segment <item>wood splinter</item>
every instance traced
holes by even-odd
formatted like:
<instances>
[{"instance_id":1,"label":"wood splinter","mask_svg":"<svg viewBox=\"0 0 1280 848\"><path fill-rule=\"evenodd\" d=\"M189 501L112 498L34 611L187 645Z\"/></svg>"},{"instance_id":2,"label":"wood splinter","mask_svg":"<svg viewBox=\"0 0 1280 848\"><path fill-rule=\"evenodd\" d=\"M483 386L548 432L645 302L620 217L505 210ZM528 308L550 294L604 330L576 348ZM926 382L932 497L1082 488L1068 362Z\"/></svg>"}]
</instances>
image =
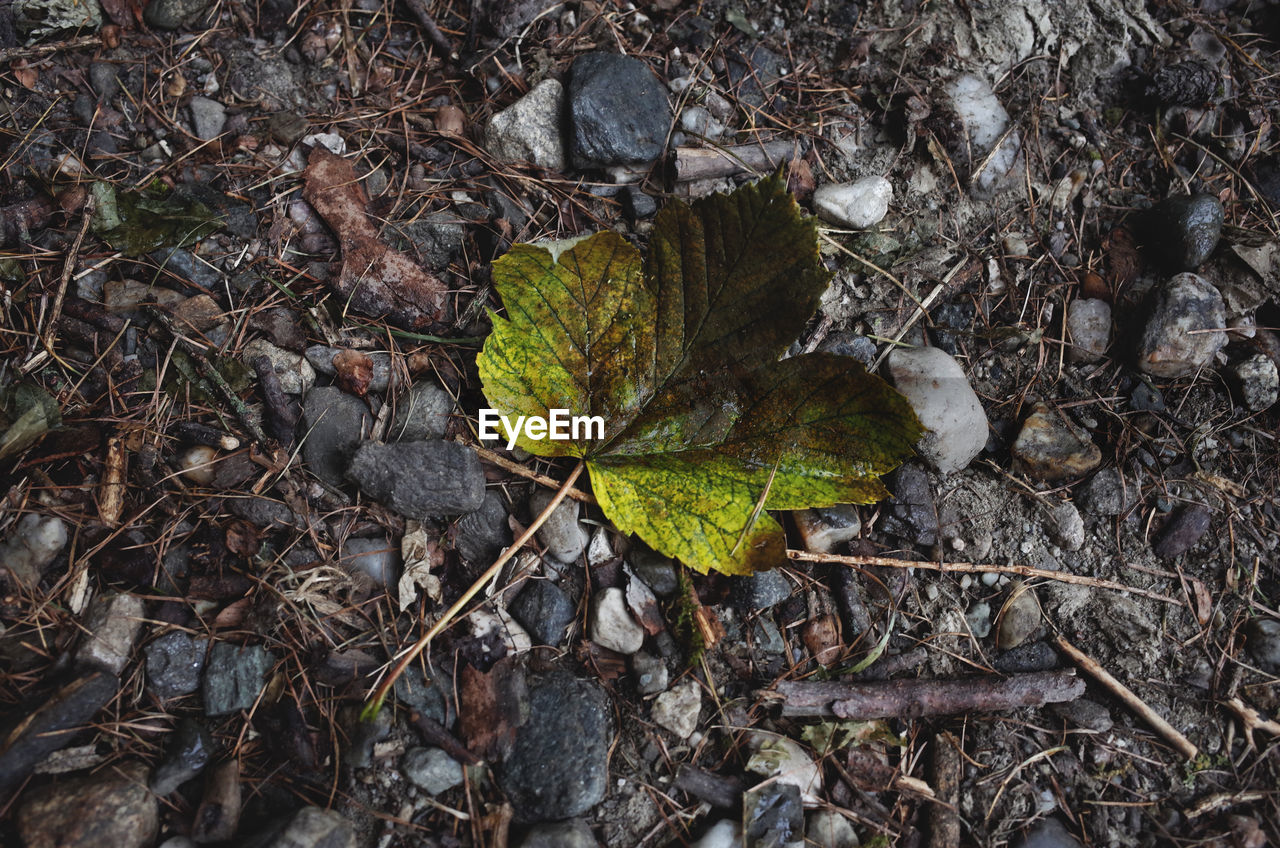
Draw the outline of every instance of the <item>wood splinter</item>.
<instances>
[{"instance_id":1,"label":"wood splinter","mask_svg":"<svg viewBox=\"0 0 1280 848\"><path fill-rule=\"evenodd\" d=\"M777 692L783 697L782 716L834 716L844 719L864 720L891 717L912 718L924 716L996 711L1075 700L1085 692L1084 682L1077 678L1073 669L1012 675L1008 677L984 676L942 680L900 680L884 682L851 683L784 681L777 685Z\"/></svg>"}]
</instances>

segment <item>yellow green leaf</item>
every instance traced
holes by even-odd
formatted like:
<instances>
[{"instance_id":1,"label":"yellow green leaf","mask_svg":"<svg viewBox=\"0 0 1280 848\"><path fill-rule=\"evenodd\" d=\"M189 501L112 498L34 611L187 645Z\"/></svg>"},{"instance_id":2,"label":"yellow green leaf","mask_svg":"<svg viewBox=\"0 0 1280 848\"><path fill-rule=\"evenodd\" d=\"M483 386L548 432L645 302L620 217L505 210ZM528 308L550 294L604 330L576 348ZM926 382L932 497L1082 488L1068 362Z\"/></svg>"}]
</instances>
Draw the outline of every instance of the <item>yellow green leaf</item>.
<instances>
[{"instance_id":1,"label":"yellow green leaf","mask_svg":"<svg viewBox=\"0 0 1280 848\"><path fill-rule=\"evenodd\" d=\"M505 416L549 417L555 409L603 420L603 438L535 439L520 431L515 443L536 455L585 457L600 507L619 528L699 571L745 574L782 563L786 555L782 528L764 510L878 501L886 493L879 477L908 456L922 429L903 397L850 358L818 354L780 359L816 310L828 278L819 260L816 231L776 176L730 194L667 206L656 220L647 258L614 232L597 233L557 256L537 245L517 245L493 266L493 280L505 307L477 360L485 394L492 407Z\"/></svg>"}]
</instances>

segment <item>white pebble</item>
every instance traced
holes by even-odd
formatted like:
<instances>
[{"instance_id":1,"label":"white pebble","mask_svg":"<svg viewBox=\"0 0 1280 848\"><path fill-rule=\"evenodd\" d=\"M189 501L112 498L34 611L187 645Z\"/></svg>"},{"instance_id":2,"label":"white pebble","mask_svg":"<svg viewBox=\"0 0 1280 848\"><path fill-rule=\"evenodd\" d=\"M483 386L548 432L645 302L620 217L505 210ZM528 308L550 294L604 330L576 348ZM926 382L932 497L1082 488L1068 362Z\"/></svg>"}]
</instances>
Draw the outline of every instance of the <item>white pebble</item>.
<instances>
[{"instance_id":1,"label":"white pebble","mask_svg":"<svg viewBox=\"0 0 1280 848\"><path fill-rule=\"evenodd\" d=\"M814 192L813 203L818 215L831 222L857 229L866 229L879 223L887 214L893 191L891 182L881 176L870 176L852 183L823 185Z\"/></svg>"}]
</instances>

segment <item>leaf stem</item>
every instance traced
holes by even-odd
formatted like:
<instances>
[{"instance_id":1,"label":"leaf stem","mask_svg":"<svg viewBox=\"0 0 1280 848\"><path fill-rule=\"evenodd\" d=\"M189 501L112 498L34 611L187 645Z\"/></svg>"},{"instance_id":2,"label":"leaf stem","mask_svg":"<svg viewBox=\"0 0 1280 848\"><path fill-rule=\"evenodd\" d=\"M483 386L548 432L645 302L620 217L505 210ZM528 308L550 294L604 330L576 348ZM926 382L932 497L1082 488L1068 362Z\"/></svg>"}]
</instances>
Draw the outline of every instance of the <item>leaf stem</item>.
<instances>
[{"instance_id":1,"label":"leaf stem","mask_svg":"<svg viewBox=\"0 0 1280 848\"><path fill-rule=\"evenodd\" d=\"M396 664L371 694L361 715L362 720L371 721L377 716L386 697L397 680L411 663L416 659L435 637L444 631L482 588L497 576L501 569L532 537L565 498L585 468L585 460L580 459L570 474L547 505L528 527L445 612L439 620L412 646L401 651Z\"/></svg>"}]
</instances>

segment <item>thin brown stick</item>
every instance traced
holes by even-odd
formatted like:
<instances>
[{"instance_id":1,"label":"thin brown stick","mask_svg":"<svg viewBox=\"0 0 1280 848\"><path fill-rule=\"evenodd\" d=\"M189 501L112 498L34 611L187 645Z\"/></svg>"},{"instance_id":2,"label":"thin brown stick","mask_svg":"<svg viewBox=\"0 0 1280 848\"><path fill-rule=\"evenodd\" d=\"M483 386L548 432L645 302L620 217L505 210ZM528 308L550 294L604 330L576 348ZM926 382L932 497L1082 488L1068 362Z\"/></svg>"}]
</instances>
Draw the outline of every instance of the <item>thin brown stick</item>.
<instances>
[{"instance_id":1,"label":"thin brown stick","mask_svg":"<svg viewBox=\"0 0 1280 848\"><path fill-rule=\"evenodd\" d=\"M559 489L562 484L555 479L539 473L509 459L496 452L478 445L468 443L476 452L482 461L498 466L516 475L524 477L550 489ZM567 497L586 504L597 504L594 496L575 488L570 488L566 494Z\"/></svg>"},{"instance_id":2,"label":"thin brown stick","mask_svg":"<svg viewBox=\"0 0 1280 848\"><path fill-rule=\"evenodd\" d=\"M54 339L57 332L57 324L62 312L66 295L84 239L91 224L95 208L95 201L90 194L82 208L82 219L81 226L65 259L59 283L49 315L43 329L43 344L52 356Z\"/></svg>"},{"instance_id":3,"label":"thin brown stick","mask_svg":"<svg viewBox=\"0 0 1280 848\"><path fill-rule=\"evenodd\" d=\"M839 564L857 567L877 566L897 568L916 568L940 572L965 573L993 573L1014 574L1026 577L1050 579L1055 581L1132 593L1177 606L1185 606L1180 600L1148 590L1108 580L1065 572L1047 570L1016 564L1005 565L968 563L947 563L927 561L904 560L877 556L856 556L827 554L787 549L788 558L798 561Z\"/></svg>"},{"instance_id":4,"label":"thin brown stick","mask_svg":"<svg viewBox=\"0 0 1280 848\"><path fill-rule=\"evenodd\" d=\"M435 46L448 58L455 61L459 58L451 43L439 27L422 0L406 0L407 4L431 42Z\"/></svg>"},{"instance_id":5,"label":"thin brown stick","mask_svg":"<svg viewBox=\"0 0 1280 848\"><path fill-rule=\"evenodd\" d=\"M1280 722L1266 718L1262 713L1246 704L1236 695L1222 702L1237 715L1244 727L1245 735L1251 749L1256 750L1256 744L1253 736L1254 732L1260 730L1268 733L1275 737L1280 738Z\"/></svg>"},{"instance_id":6,"label":"thin brown stick","mask_svg":"<svg viewBox=\"0 0 1280 848\"><path fill-rule=\"evenodd\" d=\"M101 46L102 39L95 35L56 42L25 47L15 47L0 49L0 64L7 64L15 60L38 58L59 52Z\"/></svg>"},{"instance_id":7,"label":"thin brown stick","mask_svg":"<svg viewBox=\"0 0 1280 848\"><path fill-rule=\"evenodd\" d=\"M441 617L415 644L400 652L397 663L375 689L371 695L362 714L363 719L372 720L378 713L384 700L396 681L437 635L444 631L482 588L497 576L504 565L525 545L565 498L585 467L585 461L580 459L568 477L542 511L526 529L446 611Z\"/></svg>"},{"instance_id":8,"label":"thin brown stick","mask_svg":"<svg viewBox=\"0 0 1280 848\"><path fill-rule=\"evenodd\" d=\"M918 680L908 679L884 682L852 683L796 681L784 681L777 684L776 691L784 698L782 716L829 716L857 720L894 717L913 718L923 716L995 711L1074 700L1084 693L1084 682L1075 676L1073 669L1013 675L1006 678L990 675L958 679Z\"/></svg>"},{"instance_id":9,"label":"thin brown stick","mask_svg":"<svg viewBox=\"0 0 1280 848\"><path fill-rule=\"evenodd\" d=\"M682 182L734 175L747 172L764 173L772 171L782 162L799 155L800 151L793 141L773 141L775 142L745 144L720 148L704 148L682 147L675 151L675 181Z\"/></svg>"},{"instance_id":10,"label":"thin brown stick","mask_svg":"<svg viewBox=\"0 0 1280 848\"><path fill-rule=\"evenodd\" d=\"M958 749L959 742L951 733L944 731L934 735L931 762L931 780L938 799L943 803L931 805L928 810L929 826L929 848L960 848L961 821L957 808L963 771Z\"/></svg>"},{"instance_id":11,"label":"thin brown stick","mask_svg":"<svg viewBox=\"0 0 1280 848\"><path fill-rule=\"evenodd\" d=\"M1134 693L1094 660L1074 646L1063 637L1059 636L1054 639L1055 644L1085 671L1128 706L1188 759L1194 759L1199 753L1197 748L1188 739L1154 711Z\"/></svg>"}]
</instances>

